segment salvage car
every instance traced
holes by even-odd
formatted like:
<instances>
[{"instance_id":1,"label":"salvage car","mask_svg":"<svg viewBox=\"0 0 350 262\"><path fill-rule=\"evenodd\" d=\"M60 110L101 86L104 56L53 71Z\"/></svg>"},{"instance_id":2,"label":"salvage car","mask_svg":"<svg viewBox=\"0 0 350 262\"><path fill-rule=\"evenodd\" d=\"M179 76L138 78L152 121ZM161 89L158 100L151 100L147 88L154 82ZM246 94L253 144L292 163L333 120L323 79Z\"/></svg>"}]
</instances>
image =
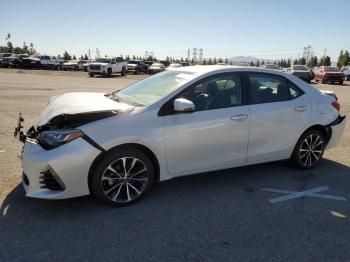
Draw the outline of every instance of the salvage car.
<instances>
[{"instance_id":1,"label":"salvage car","mask_svg":"<svg viewBox=\"0 0 350 262\"><path fill-rule=\"evenodd\" d=\"M27 69L43 69L41 62L41 60L36 56L28 56L30 57L23 58L22 61L21 67Z\"/></svg>"},{"instance_id":2,"label":"salvage car","mask_svg":"<svg viewBox=\"0 0 350 262\"><path fill-rule=\"evenodd\" d=\"M263 68L275 70L281 70L281 67L275 64L264 64L266 65L262 65L261 68Z\"/></svg>"},{"instance_id":3,"label":"salvage car","mask_svg":"<svg viewBox=\"0 0 350 262\"><path fill-rule=\"evenodd\" d=\"M310 83L313 78L313 74L311 73L309 68L307 66L303 65L292 65L292 67L287 71L291 74L294 75L299 78L309 83Z\"/></svg>"},{"instance_id":4,"label":"salvage car","mask_svg":"<svg viewBox=\"0 0 350 262\"><path fill-rule=\"evenodd\" d=\"M38 120L25 134L22 130L23 116L19 116L15 133L25 144L21 155L23 171L23 184L27 197L47 199L62 199L92 194L102 201L114 206L123 206L133 203L142 197L156 182L187 175L273 161L288 159L299 169L309 169L317 166L321 160L325 150L335 147L344 131L346 119L339 113L340 105L332 96L323 94L317 89L294 76L283 72L257 68L222 66L193 66L166 71L147 78L115 92L105 94L88 92L68 93L51 98Z\"/></svg>"},{"instance_id":5,"label":"salvage car","mask_svg":"<svg viewBox=\"0 0 350 262\"><path fill-rule=\"evenodd\" d=\"M171 70L176 68L183 67L180 63L172 63L165 69L167 70Z\"/></svg>"},{"instance_id":6,"label":"salvage car","mask_svg":"<svg viewBox=\"0 0 350 262\"><path fill-rule=\"evenodd\" d=\"M125 76L128 68L127 64L122 57L117 57L113 58L99 58L95 61L89 64L88 69L88 73L90 77L94 77L96 75L101 75L104 77L110 77L115 73L119 73L122 75L120 76Z\"/></svg>"},{"instance_id":7,"label":"salvage car","mask_svg":"<svg viewBox=\"0 0 350 262\"><path fill-rule=\"evenodd\" d=\"M143 60L131 60L127 62L128 66L128 72L132 72L136 74L139 74L140 72L147 73L148 69L148 64L147 66Z\"/></svg>"},{"instance_id":8,"label":"salvage car","mask_svg":"<svg viewBox=\"0 0 350 262\"><path fill-rule=\"evenodd\" d=\"M71 60L67 62L62 64L62 70L69 70L78 71L83 70L84 63L85 64L89 62L86 60Z\"/></svg>"},{"instance_id":9,"label":"salvage car","mask_svg":"<svg viewBox=\"0 0 350 262\"><path fill-rule=\"evenodd\" d=\"M164 64L160 63L153 63L148 69L148 74L153 74L157 73L162 72L165 70L166 70L166 68Z\"/></svg>"},{"instance_id":10,"label":"salvage car","mask_svg":"<svg viewBox=\"0 0 350 262\"><path fill-rule=\"evenodd\" d=\"M5 67L5 68L9 66L9 63L8 58L14 54L12 53L1 53L0 56L0 65L1 67Z\"/></svg>"},{"instance_id":11,"label":"salvage car","mask_svg":"<svg viewBox=\"0 0 350 262\"><path fill-rule=\"evenodd\" d=\"M344 78L344 73L340 71L337 67L327 66L321 66L317 71L315 76L315 80L316 82L321 81L321 83L333 83L338 82L339 84L343 84Z\"/></svg>"},{"instance_id":12,"label":"salvage car","mask_svg":"<svg viewBox=\"0 0 350 262\"><path fill-rule=\"evenodd\" d=\"M30 56L27 54L13 54L13 55L9 57L9 67L14 68L23 68L22 63L23 65L23 60L24 58L28 58Z\"/></svg>"}]
</instances>

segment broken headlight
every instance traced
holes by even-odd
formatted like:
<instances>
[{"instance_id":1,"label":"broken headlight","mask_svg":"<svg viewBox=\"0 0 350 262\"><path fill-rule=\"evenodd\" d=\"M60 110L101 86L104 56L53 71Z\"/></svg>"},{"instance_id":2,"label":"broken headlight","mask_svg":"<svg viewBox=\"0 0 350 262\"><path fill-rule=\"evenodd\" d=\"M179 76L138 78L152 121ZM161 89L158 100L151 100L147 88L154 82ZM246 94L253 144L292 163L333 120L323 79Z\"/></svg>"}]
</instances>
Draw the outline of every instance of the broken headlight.
<instances>
[{"instance_id":1,"label":"broken headlight","mask_svg":"<svg viewBox=\"0 0 350 262\"><path fill-rule=\"evenodd\" d=\"M38 139L38 143L45 149L52 149L60 146L76 139L83 136L84 135L82 131L75 129L70 129L68 130L58 130L44 131L39 134L37 138Z\"/></svg>"}]
</instances>

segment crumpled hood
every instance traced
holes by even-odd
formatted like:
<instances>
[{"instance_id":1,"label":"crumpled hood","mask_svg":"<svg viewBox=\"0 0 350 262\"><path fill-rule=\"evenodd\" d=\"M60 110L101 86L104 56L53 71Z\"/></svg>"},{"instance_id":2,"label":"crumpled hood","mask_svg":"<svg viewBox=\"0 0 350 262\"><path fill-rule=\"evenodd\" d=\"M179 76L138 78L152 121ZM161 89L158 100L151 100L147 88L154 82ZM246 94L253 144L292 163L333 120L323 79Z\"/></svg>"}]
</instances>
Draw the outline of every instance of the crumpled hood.
<instances>
[{"instance_id":1,"label":"crumpled hood","mask_svg":"<svg viewBox=\"0 0 350 262\"><path fill-rule=\"evenodd\" d=\"M66 93L62 95L51 98L47 106L41 113L37 122L37 126L41 126L45 124L49 121L54 117L59 115L68 114L76 114L83 113L104 111L108 110L125 111L131 110L135 107L124 103L117 102L107 97L106 97L104 93L80 92L74 93Z\"/></svg>"}]
</instances>

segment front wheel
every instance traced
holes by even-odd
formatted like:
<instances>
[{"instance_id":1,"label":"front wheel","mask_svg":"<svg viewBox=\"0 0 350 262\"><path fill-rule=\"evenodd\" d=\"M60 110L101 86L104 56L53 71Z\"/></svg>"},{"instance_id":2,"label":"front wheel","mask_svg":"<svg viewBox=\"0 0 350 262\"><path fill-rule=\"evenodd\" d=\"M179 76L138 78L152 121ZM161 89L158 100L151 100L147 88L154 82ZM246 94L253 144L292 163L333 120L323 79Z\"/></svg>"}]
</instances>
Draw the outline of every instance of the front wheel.
<instances>
[{"instance_id":1,"label":"front wheel","mask_svg":"<svg viewBox=\"0 0 350 262\"><path fill-rule=\"evenodd\" d=\"M121 76L125 76L126 74L126 70L123 66L121 73Z\"/></svg>"},{"instance_id":2,"label":"front wheel","mask_svg":"<svg viewBox=\"0 0 350 262\"><path fill-rule=\"evenodd\" d=\"M90 72L89 75L89 77L94 77L94 74Z\"/></svg>"},{"instance_id":3,"label":"front wheel","mask_svg":"<svg viewBox=\"0 0 350 262\"><path fill-rule=\"evenodd\" d=\"M342 85L343 85L343 81L340 81L339 84Z\"/></svg>"},{"instance_id":4,"label":"front wheel","mask_svg":"<svg viewBox=\"0 0 350 262\"><path fill-rule=\"evenodd\" d=\"M322 158L324 151L326 143L323 135L318 129L312 129L307 131L301 136L294 149L291 159L292 163L297 167L303 169L309 169L315 167L319 162Z\"/></svg>"},{"instance_id":5,"label":"front wheel","mask_svg":"<svg viewBox=\"0 0 350 262\"><path fill-rule=\"evenodd\" d=\"M110 151L98 164L93 172L92 180L92 188L93 192L98 199L113 206L125 206L133 203L139 199L150 189L153 184L155 175L154 172L154 168L148 156L141 151L136 149L131 148L122 150L118 149Z\"/></svg>"},{"instance_id":6,"label":"front wheel","mask_svg":"<svg viewBox=\"0 0 350 262\"><path fill-rule=\"evenodd\" d=\"M112 69L110 68L108 68L107 73L107 77L111 77L112 75Z\"/></svg>"}]
</instances>

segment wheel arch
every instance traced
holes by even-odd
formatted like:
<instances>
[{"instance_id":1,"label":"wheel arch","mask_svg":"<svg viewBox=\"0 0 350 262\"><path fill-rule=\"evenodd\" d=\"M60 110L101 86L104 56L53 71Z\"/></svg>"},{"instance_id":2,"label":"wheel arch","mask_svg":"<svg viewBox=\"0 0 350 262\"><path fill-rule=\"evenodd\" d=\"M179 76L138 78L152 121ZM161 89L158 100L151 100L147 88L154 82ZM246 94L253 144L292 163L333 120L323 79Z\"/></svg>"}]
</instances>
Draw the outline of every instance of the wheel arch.
<instances>
[{"instance_id":1,"label":"wheel arch","mask_svg":"<svg viewBox=\"0 0 350 262\"><path fill-rule=\"evenodd\" d=\"M298 140L299 140L302 135L306 132L313 129L319 130L322 134L323 135L327 145L331 137L331 133L332 131L330 127L331 126L324 126L320 124L316 124L314 125L313 125L304 130L304 131L300 136Z\"/></svg>"},{"instance_id":2,"label":"wheel arch","mask_svg":"<svg viewBox=\"0 0 350 262\"><path fill-rule=\"evenodd\" d=\"M103 157L108 153L113 150L130 148L137 149L141 151L149 157L154 167L155 171L155 183L159 182L160 178L160 168L158 159L152 150L147 147L144 145L136 143L125 143L127 144L123 144L113 147L106 151L101 152L95 159L91 165L89 170L88 177L88 187L91 194L92 192L92 185L91 185L93 172L96 166Z\"/></svg>"}]
</instances>

